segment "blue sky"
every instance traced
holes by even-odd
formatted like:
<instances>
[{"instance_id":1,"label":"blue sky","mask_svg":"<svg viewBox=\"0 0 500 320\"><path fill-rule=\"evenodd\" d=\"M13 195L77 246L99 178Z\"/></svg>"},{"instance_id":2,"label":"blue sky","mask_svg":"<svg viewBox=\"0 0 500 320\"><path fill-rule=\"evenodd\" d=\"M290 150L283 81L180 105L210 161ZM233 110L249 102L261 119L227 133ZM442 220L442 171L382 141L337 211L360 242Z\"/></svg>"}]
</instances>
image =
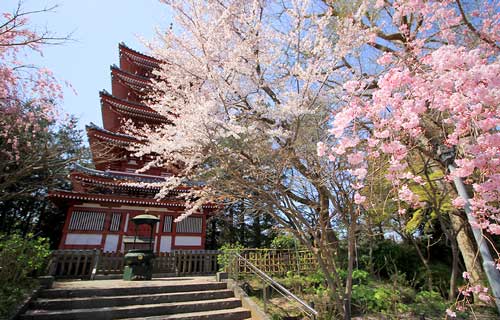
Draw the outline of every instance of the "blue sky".
<instances>
[{"instance_id":1,"label":"blue sky","mask_svg":"<svg viewBox=\"0 0 500 320\"><path fill-rule=\"evenodd\" d=\"M65 87L65 96L62 108L65 112L76 115L80 119L79 127L83 129L85 125L91 122L102 125L98 92L103 89L110 91L110 65L118 63L118 42L125 42L128 46L140 51L146 51L139 38L152 39L155 34L155 27L167 28L172 20L166 5L160 4L157 0L22 0L24 10L42 9L44 6L59 5L55 12L35 15L31 17L31 26L41 29L45 28L60 35L64 35L73 32L72 38L76 41L70 41L64 44L45 48L43 57L37 54L31 54L26 57L26 62L51 69L62 82L67 81L72 84L78 95L74 94L72 89ZM1 12L12 12L19 0L1 0L2 4Z\"/></svg>"}]
</instances>

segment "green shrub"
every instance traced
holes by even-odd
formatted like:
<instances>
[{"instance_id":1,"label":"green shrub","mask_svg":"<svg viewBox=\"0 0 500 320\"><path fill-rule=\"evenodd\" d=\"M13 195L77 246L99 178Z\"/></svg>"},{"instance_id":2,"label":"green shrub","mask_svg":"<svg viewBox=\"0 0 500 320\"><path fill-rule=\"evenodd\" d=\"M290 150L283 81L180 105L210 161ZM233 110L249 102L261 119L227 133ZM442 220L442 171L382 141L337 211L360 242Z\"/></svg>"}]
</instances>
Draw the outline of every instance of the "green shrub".
<instances>
[{"instance_id":1,"label":"green shrub","mask_svg":"<svg viewBox=\"0 0 500 320\"><path fill-rule=\"evenodd\" d=\"M366 271L357 269L355 270L354 270L352 275L353 281L353 283L358 284L364 284L368 283L368 281L369 273Z\"/></svg>"},{"instance_id":2,"label":"green shrub","mask_svg":"<svg viewBox=\"0 0 500 320\"><path fill-rule=\"evenodd\" d=\"M443 315L448 305L439 293L434 291L421 291L416 294L415 303L411 306L415 314L423 314L427 316L438 316Z\"/></svg>"},{"instance_id":3,"label":"green shrub","mask_svg":"<svg viewBox=\"0 0 500 320\"><path fill-rule=\"evenodd\" d=\"M274 249L297 249L299 246L297 239L294 236L285 234L280 234L273 239L271 243L271 248Z\"/></svg>"},{"instance_id":4,"label":"green shrub","mask_svg":"<svg viewBox=\"0 0 500 320\"><path fill-rule=\"evenodd\" d=\"M320 270L317 270L317 271L306 276L306 280L310 285L312 287L317 287L324 284L325 282L325 277L324 273Z\"/></svg>"},{"instance_id":5,"label":"green shrub","mask_svg":"<svg viewBox=\"0 0 500 320\"><path fill-rule=\"evenodd\" d=\"M240 253L243 248L244 250L244 248L241 244L237 243L236 244L226 243L219 250L223 253L218 255L217 260L219 266L219 270L222 271L227 271L227 268L231 262L232 257L231 254L233 252Z\"/></svg>"},{"instance_id":6,"label":"green shrub","mask_svg":"<svg viewBox=\"0 0 500 320\"><path fill-rule=\"evenodd\" d=\"M285 288L290 289L294 292L299 293L301 292L306 288L310 286L305 276L297 275L295 273L295 275L289 272L285 278L281 279L277 281L285 287Z\"/></svg>"},{"instance_id":7,"label":"green shrub","mask_svg":"<svg viewBox=\"0 0 500 320\"><path fill-rule=\"evenodd\" d=\"M41 272L46 264L47 258L50 254L49 243L47 239L43 238L33 238L31 234L24 238L17 234L11 235L0 235L0 318L8 316L13 309L36 284L30 277Z\"/></svg>"},{"instance_id":8,"label":"green shrub","mask_svg":"<svg viewBox=\"0 0 500 320\"><path fill-rule=\"evenodd\" d=\"M42 269L45 265L46 259L50 254L49 243L47 239L43 238L32 238L31 234L24 238L17 234L15 234L8 236L0 235L0 283L17 283L25 281L29 275Z\"/></svg>"},{"instance_id":9,"label":"green shrub","mask_svg":"<svg viewBox=\"0 0 500 320\"><path fill-rule=\"evenodd\" d=\"M363 284L361 285L353 285L352 298L352 304L355 310L356 311L363 314L378 313L389 316L409 311L411 309L401 301L404 299L403 291L395 289L390 286L385 284L376 286L372 284Z\"/></svg>"}]
</instances>

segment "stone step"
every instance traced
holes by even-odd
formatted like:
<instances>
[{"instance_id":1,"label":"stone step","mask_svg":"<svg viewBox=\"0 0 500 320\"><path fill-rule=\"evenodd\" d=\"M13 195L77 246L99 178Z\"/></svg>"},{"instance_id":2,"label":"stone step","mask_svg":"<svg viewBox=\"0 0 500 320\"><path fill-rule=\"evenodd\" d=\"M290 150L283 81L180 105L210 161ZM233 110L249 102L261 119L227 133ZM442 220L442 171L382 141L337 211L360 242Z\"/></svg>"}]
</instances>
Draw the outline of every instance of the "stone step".
<instances>
[{"instance_id":1,"label":"stone step","mask_svg":"<svg viewBox=\"0 0 500 320\"><path fill-rule=\"evenodd\" d=\"M69 320L73 319L78 320L88 319L97 320L105 320L123 318L141 318L153 316L173 315L178 314L228 309L232 309L241 307L241 300L234 298L229 298L225 299L220 299L200 301L177 302L171 303L154 304L125 306L84 309L60 310L30 310L20 317L23 320Z\"/></svg>"},{"instance_id":2,"label":"stone step","mask_svg":"<svg viewBox=\"0 0 500 320\"><path fill-rule=\"evenodd\" d=\"M251 318L251 313L249 310L242 308L233 308L235 309L214 310L210 311L196 312L180 314L160 316L149 317L129 318L123 320L136 320L140 319L149 320L242 320Z\"/></svg>"},{"instance_id":3,"label":"stone step","mask_svg":"<svg viewBox=\"0 0 500 320\"><path fill-rule=\"evenodd\" d=\"M234 297L234 292L225 288L220 290L195 291L189 292L163 293L155 294L140 295L88 297L78 298L41 299L38 299L31 304L30 309L51 310L83 309L90 308L114 307L135 305L156 304L176 302L195 301L222 299Z\"/></svg>"},{"instance_id":4,"label":"stone step","mask_svg":"<svg viewBox=\"0 0 500 320\"><path fill-rule=\"evenodd\" d=\"M43 290L40 294L40 298L52 299L77 298L89 297L116 296L141 295L167 293L214 290L227 289L227 283L220 283L214 282L212 283L188 283L180 285L152 286L146 283L142 286L105 288L94 288L72 289L53 289Z\"/></svg>"}]
</instances>

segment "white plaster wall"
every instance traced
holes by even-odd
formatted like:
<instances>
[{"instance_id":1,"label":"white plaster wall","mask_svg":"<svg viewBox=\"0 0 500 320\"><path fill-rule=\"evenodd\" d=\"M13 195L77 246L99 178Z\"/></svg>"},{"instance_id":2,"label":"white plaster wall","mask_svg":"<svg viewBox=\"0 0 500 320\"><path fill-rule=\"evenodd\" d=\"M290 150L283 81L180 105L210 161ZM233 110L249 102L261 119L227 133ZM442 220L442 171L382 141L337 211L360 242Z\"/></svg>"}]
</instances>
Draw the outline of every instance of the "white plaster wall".
<instances>
[{"instance_id":1,"label":"white plaster wall","mask_svg":"<svg viewBox=\"0 0 500 320\"><path fill-rule=\"evenodd\" d=\"M175 245L178 246L200 246L202 238L199 236L176 236L175 239Z\"/></svg>"},{"instance_id":2,"label":"white plaster wall","mask_svg":"<svg viewBox=\"0 0 500 320\"><path fill-rule=\"evenodd\" d=\"M119 235L107 235L105 240L104 251L105 252L116 252L117 250Z\"/></svg>"},{"instance_id":3,"label":"white plaster wall","mask_svg":"<svg viewBox=\"0 0 500 320\"><path fill-rule=\"evenodd\" d=\"M65 244L70 245L100 245L102 240L102 235L100 234L84 234L68 233L66 237Z\"/></svg>"},{"instance_id":4,"label":"white plaster wall","mask_svg":"<svg viewBox=\"0 0 500 320\"><path fill-rule=\"evenodd\" d=\"M160 252L171 252L172 242L172 237L170 236L161 236L160 243Z\"/></svg>"}]
</instances>

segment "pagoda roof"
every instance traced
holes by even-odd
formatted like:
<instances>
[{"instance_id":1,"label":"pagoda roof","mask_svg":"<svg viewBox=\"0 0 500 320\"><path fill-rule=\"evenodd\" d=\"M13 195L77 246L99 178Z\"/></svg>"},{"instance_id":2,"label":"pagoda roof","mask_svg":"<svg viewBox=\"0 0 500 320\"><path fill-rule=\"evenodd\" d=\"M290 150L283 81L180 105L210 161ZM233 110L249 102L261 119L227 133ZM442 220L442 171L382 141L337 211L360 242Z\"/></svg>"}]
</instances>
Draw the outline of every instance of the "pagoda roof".
<instances>
[{"instance_id":1,"label":"pagoda roof","mask_svg":"<svg viewBox=\"0 0 500 320\"><path fill-rule=\"evenodd\" d=\"M133 136L125 134L115 132L107 130L98 126L91 122L89 125L86 125L86 129L90 137L90 131L94 131L93 136L101 140L114 145L124 146L128 145L132 143L139 143L141 140Z\"/></svg>"},{"instance_id":2,"label":"pagoda roof","mask_svg":"<svg viewBox=\"0 0 500 320\"><path fill-rule=\"evenodd\" d=\"M98 194L84 193L57 189L49 192L49 197L54 199L75 200L79 201L102 202L114 203L123 204L142 205L165 207L185 207L184 202L168 200L158 199L140 198L136 198L128 196L118 195ZM218 206L214 205L203 205L202 208L218 208Z\"/></svg>"},{"instance_id":3,"label":"pagoda roof","mask_svg":"<svg viewBox=\"0 0 500 320\"><path fill-rule=\"evenodd\" d=\"M152 109L140 103L120 99L116 97L104 90L100 92L101 103L107 103L117 112L131 118L141 118L157 122L166 122L167 120L166 116L161 115Z\"/></svg>"},{"instance_id":4,"label":"pagoda roof","mask_svg":"<svg viewBox=\"0 0 500 320\"><path fill-rule=\"evenodd\" d=\"M84 189L88 188L89 185L94 186L108 188L114 190L124 190L124 191L137 194L137 192L150 194L149 195L150 198L154 198L154 195L160 190L160 186L149 185L147 184L142 186L127 184L126 181L120 179L105 177L89 174L83 172L73 171L71 175L72 180L78 181L84 184ZM176 190L172 193L179 193L185 190Z\"/></svg>"},{"instance_id":5,"label":"pagoda roof","mask_svg":"<svg viewBox=\"0 0 500 320\"><path fill-rule=\"evenodd\" d=\"M151 82L151 78L141 76L136 74L130 73L121 69L115 65L110 66L112 76L116 76L120 80L128 86L134 90L142 92L145 88L146 89L150 88L152 84Z\"/></svg>"},{"instance_id":6,"label":"pagoda roof","mask_svg":"<svg viewBox=\"0 0 500 320\"><path fill-rule=\"evenodd\" d=\"M90 176L98 178L102 178L113 181L121 184L126 185L126 182L137 183L156 183L165 182L167 178L162 176L118 171L108 170L104 171L85 167L75 163L72 166L72 174L77 173L81 173L87 176ZM181 186L174 189L175 192L187 192L190 188L195 187L200 187L204 184L196 182L188 181L185 186ZM154 189L160 187L154 186L145 186L144 189Z\"/></svg>"},{"instance_id":7,"label":"pagoda roof","mask_svg":"<svg viewBox=\"0 0 500 320\"><path fill-rule=\"evenodd\" d=\"M121 42L119 45L119 49L120 53L125 55L136 64L149 69L159 68L161 61L132 49L128 47L125 43Z\"/></svg>"},{"instance_id":8,"label":"pagoda roof","mask_svg":"<svg viewBox=\"0 0 500 320\"><path fill-rule=\"evenodd\" d=\"M136 182L154 183L157 182L163 182L167 179L165 177L150 175L124 172L108 170L104 171L85 167L78 164L73 164L72 170L75 172L80 172L92 176L111 179L118 180L124 180Z\"/></svg>"}]
</instances>

